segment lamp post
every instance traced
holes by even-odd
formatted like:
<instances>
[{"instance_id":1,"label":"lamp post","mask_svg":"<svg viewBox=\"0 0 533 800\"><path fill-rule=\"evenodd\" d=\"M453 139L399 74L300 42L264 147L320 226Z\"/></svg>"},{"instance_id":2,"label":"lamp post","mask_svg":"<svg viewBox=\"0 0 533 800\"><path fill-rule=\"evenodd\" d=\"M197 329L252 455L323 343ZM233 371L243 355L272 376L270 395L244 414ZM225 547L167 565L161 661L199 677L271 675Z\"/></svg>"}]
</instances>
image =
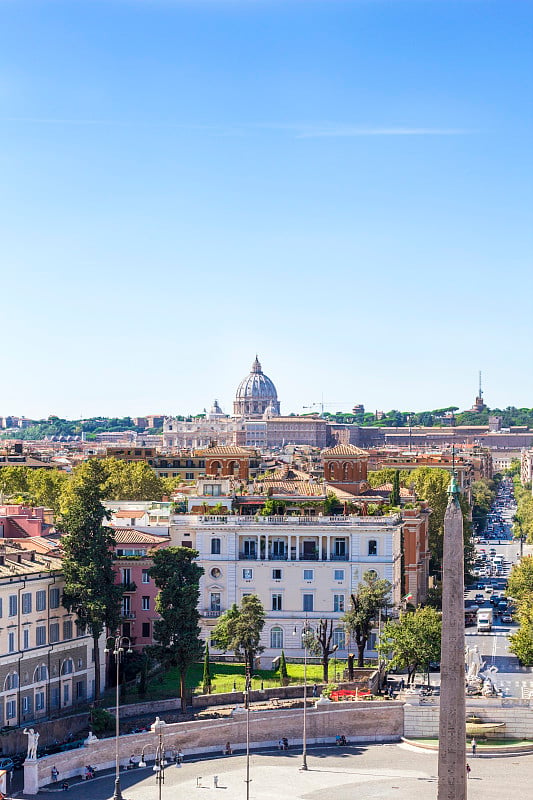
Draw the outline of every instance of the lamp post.
<instances>
[{"instance_id":1,"label":"lamp post","mask_svg":"<svg viewBox=\"0 0 533 800\"><path fill-rule=\"evenodd\" d=\"M167 763L165 756L164 731L166 723L157 716L155 721L150 728L152 732L157 733L158 737L158 742L153 770L156 775L156 782L158 786L158 794L159 800L161 800L162 790L162 785L164 784L165 770Z\"/></svg>"},{"instance_id":2,"label":"lamp post","mask_svg":"<svg viewBox=\"0 0 533 800\"><path fill-rule=\"evenodd\" d=\"M307 732L306 719L307 697L307 636L310 632L307 617L302 628L301 637L304 649L304 673L303 712L303 728L302 761L301 770L305 771L308 769L307 762ZM297 635L297 629L295 625L293 635Z\"/></svg>"},{"instance_id":3,"label":"lamp post","mask_svg":"<svg viewBox=\"0 0 533 800\"><path fill-rule=\"evenodd\" d=\"M246 786L246 800L249 800L250 776L250 696L252 681L248 659L246 661L246 672L244 697L246 713L246 776L245 780Z\"/></svg>"},{"instance_id":4,"label":"lamp post","mask_svg":"<svg viewBox=\"0 0 533 800\"><path fill-rule=\"evenodd\" d=\"M115 659L116 669L116 693L115 714L116 718L115 725L115 782L113 800L123 800L120 784L120 767L119 748L120 726L119 714L120 710L120 698L119 694L120 688L120 663L124 656L124 653L132 653L130 637L122 636L117 632L115 635L107 638L104 652L113 654Z\"/></svg>"}]
</instances>

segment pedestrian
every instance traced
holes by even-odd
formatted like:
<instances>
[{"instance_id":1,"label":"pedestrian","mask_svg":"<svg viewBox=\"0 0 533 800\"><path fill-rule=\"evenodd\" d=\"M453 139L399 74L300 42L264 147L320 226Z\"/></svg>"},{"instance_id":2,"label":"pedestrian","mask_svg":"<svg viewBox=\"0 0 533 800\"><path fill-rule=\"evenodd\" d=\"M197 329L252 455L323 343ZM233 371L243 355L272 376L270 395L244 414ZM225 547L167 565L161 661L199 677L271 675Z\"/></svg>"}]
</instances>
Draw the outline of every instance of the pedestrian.
<instances>
[{"instance_id":1,"label":"pedestrian","mask_svg":"<svg viewBox=\"0 0 533 800\"><path fill-rule=\"evenodd\" d=\"M57 782L59 774L58 770L57 769L54 764L54 766L52 768L51 773L52 781L53 783Z\"/></svg>"},{"instance_id":2,"label":"pedestrian","mask_svg":"<svg viewBox=\"0 0 533 800\"><path fill-rule=\"evenodd\" d=\"M226 755L231 755L232 753L231 745L229 741L227 741L225 746L224 753Z\"/></svg>"},{"instance_id":3,"label":"pedestrian","mask_svg":"<svg viewBox=\"0 0 533 800\"><path fill-rule=\"evenodd\" d=\"M65 791L69 790L69 785L67 781L64 781L62 784L62 790Z\"/></svg>"},{"instance_id":4,"label":"pedestrian","mask_svg":"<svg viewBox=\"0 0 533 800\"><path fill-rule=\"evenodd\" d=\"M475 757L476 755L477 743L475 738L473 737L472 736L471 744L472 756Z\"/></svg>"},{"instance_id":5,"label":"pedestrian","mask_svg":"<svg viewBox=\"0 0 533 800\"><path fill-rule=\"evenodd\" d=\"M213 782L214 788L218 788L218 775L213 775Z\"/></svg>"},{"instance_id":6,"label":"pedestrian","mask_svg":"<svg viewBox=\"0 0 533 800\"><path fill-rule=\"evenodd\" d=\"M315 684L314 682L312 694L313 697L317 697L318 695L318 691L316 682Z\"/></svg>"},{"instance_id":7,"label":"pedestrian","mask_svg":"<svg viewBox=\"0 0 533 800\"><path fill-rule=\"evenodd\" d=\"M282 750L283 748L283 740L280 738L278 741L278 749Z\"/></svg>"},{"instance_id":8,"label":"pedestrian","mask_svg":"<svg viewBox=\"0 0 533 800\"><path fill-rule=\"evenodd\" d=\"M466 766L467 780L470 776L471 769L469 764L467 762Z\"/></svg>"},{"instance_id":9,"label":"pedestrian","mask_svg":"<svg viewBox=\"0 0 533 800\"><path fill-rule=\"evenodd\" d=\"M405 682L403 676L400 681L400 690L404 691L403 690L405 687Z\"/></svg>"},{"instance_id":10,"label":"pedestrian","mask_svg":"<svg viewBox=\"0 0 533 800\"><path fill-rule=\"evenodd\" d=\"M288 750L289 746L288 740L286 737L282 737L283 747L284 750Z\"/></svg>"},{"instance_id":11,"label":"pedestrian","mask_svg":"<svg viewBox=\"0 0 533 800\"><path fill-rule=\"evenodd\" d=\"M178 748L177 754L176 757L176 761L178 765L181 765L184 757L181 748Z\"/></svg>"}]
</instances>

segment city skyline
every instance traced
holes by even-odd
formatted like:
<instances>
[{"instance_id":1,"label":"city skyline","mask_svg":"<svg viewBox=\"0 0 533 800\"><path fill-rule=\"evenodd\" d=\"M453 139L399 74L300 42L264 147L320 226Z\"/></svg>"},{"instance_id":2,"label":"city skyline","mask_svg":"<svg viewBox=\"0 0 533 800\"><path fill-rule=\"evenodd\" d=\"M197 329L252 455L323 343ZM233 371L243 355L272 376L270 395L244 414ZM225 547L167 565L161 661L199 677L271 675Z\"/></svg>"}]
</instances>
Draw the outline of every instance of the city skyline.
<instances>
[{"instance_id":1,"label":"city skyline","mask_svg":"<svg viewBox=\"0 0 533 800\"><path fill-rule=\"evenodd\" d=\"M198 413L217 397L226 413L255 353L276 385L284 414L323 402L330 412L363 403L369 411L472 406L480 368L488 406L533 406L533 373L526 365L531 342L530 320L533 184L531 87L533 60L530 43L533 3L481 2L319 0L184 2L30 0L0 3L0 102L3 365L5 377L0 412L31 417Z\"/></svg>"}]
</instances>

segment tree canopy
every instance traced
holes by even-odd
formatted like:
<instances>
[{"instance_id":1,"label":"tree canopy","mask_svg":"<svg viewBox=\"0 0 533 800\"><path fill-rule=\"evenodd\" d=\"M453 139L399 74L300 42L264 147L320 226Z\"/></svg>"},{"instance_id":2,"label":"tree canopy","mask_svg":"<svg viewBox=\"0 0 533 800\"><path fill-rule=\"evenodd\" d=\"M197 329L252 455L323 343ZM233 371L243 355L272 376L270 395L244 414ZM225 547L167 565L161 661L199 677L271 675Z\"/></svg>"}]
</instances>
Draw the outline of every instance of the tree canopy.
<instances>
[{"instance_id":1,"label":"tree canopy","mask_svg":"<svg viewBox=\"0 0 533 800\"><path fill-rule=\"evenodd\" d=\"M180 675L180 691L182 711L186 711L186 678L188 667L203 656L203 644L200 635L198 604L200 591L199 582L204 571L202 567L193 560L199 556L198 551L185 547L169 547L152 551L153 565L150 569L150 574L159 590L156 601L156 609L161 617L154 622L154 634L157 644L151 647L150 651L166 669L172 665L178 668Z\"/></svg>"},{"instance_id":2,"label":"tree canopy","mask_svg":"<svg viewBox=\"0 0 533 800\"><path fill-rule=\"evenodd\" d=\"M517 612L520 629L510 636L510 649L519 659L521 663L527 666L533 666L533 556L526 556L513 566L509 579L507 589L508 596L513 598L517 605Z\"/></svg>"},{"instance_id":3,"label":"tree canopy","mask_svg":"<svg viewBox=\"0 0 533 800\"><path fill-rule=\"evenodd\" d=\"M355 640L358 652L358 667L364 667L364 652L373 627L377 624L380 611L384 611L390 607L390 593L393 586L389 581L379 578L374 571L366 571L363 576L363 580L358 586L357 592L351 595L351 606L342 619L343 624L347 631Z\"/></svg>"},{"instance_id":4,"label":"tree canopy","mask_svg":"<svg viewBox=\"0 0 533 800\"><path fill-rule=\"evenodd\" d=\"M260 643L261 635L265 622L265 610L258 596L252 594L242 597L240 608L235 604L221 616L212 633L212 641L216 642L217 647L225 651L231 650L244 660L250 675L253 673L255 657L265 649Z\"/></svg>"},{"instance_id":5,"label":"tree canopy","mask_svg":"<svg viewBox=\"0 0 533 800\"><path fill-rule=\"evenodd\" d=\"M96 460L89 460L80 465L72 479L65 488L61 497L62 513L58 521L58 528L63 533L61 544L64 552L63 571L65 581L63 604L67 609L75 611L81 624L88 627L93 637L95 662L95 702L100 698L100 654L98 643L100 636L107 626L113 631L119 623L119 606L123 588L114 584L113 555L112 546L114 542L112 530L103 523L110 517L102 502L103 498L102 489L103 472L101 463Z\"/></svg>"},{"instance_id":6,"label":"tree canopy","mask_svg":"<svg viewBox=\"0 0 533 800\"><path fill-rule=\"evenodd\" d=\"M404 614L396 621L388 621L383 628L379 644L379 651L383 654L392 654L389 665L401 669L408 669L408 683L412 681L417 670L421 667L428 672L430 662L440 660L442 620L441 613L430 607L420 607L415 610Z\"/></svg>"}]
</instances>

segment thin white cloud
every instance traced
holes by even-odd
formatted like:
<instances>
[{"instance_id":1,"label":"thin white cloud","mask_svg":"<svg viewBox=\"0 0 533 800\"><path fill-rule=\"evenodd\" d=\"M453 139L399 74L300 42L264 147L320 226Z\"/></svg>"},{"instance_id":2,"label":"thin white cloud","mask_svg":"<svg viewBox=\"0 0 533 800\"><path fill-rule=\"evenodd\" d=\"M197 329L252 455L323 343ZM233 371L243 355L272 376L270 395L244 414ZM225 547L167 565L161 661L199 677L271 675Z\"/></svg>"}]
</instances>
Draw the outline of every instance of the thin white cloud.
<instances>
[{"instance_id":1,"label":"thin white cloud","mask_svg":"<svg viewBox=\"0 0 533 800\"><path fill-rule=\"evenodd\" d=\"M339 123L277 123L273 122L236 124L232 125L207 123L203 124L156 121L131 121L104 119L25 117L7 117L0 121L11 123L80 126L99 126L137 128L172 128L178 130L203 132L209 135L225 137L249 135L254 130L269 130L287 134L300 139L324 138L387 137L396 136L453 136L470 134L473 131L457 128L438 128L390 126L363 126Z\"/></svg>"}]
</instances>

